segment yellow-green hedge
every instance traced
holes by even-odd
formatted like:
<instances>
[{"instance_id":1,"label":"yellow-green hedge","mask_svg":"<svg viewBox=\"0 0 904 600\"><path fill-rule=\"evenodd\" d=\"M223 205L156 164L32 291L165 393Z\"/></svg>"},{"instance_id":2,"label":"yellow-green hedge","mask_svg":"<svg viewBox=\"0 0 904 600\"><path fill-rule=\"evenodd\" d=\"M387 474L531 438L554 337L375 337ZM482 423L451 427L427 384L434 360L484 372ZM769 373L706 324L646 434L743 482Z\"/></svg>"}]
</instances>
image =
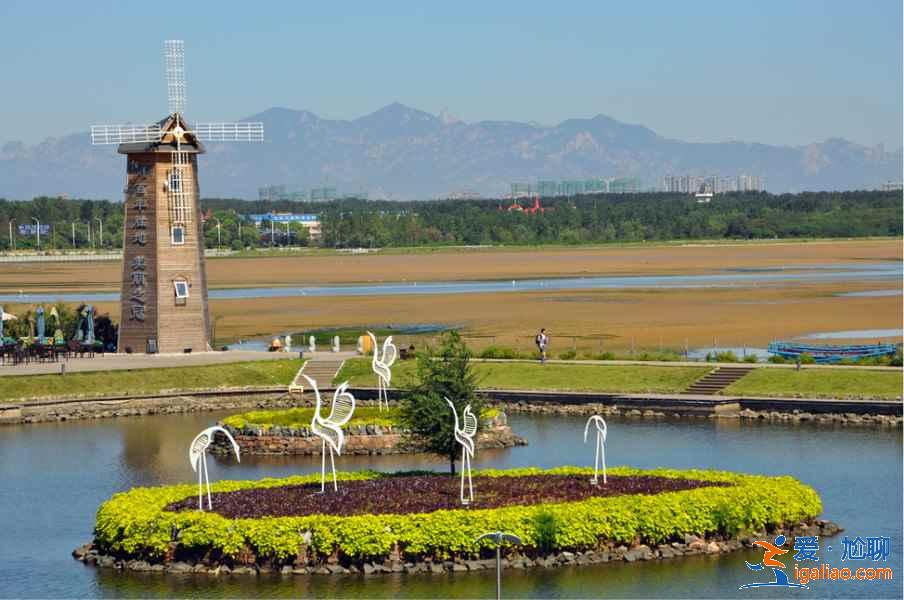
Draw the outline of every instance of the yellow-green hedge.
<instances>
[{"instance_id":1,"label":"yellow-green hedge","mask_svg":"<svg viewBox=\"0 0 904 600\"><path fill-rule=\"evenodd\" d=\"M477 554L483 546L473 540L487 531L504 530L519 535L527 547L536 546L535 517L539 512L552 514L557 524L553 548L576 550L594 547L601 541L630 542L637 537L648 543L660 543L687 533L702 535L716 533L733 534L796 522L817 516L823 508L815 490L790 477L772 477L699 470L642 470L622 467L609 469L609 475L645 475L727 482L733 485L647 495L630 495L587 499L575 502L481 509L439 510L432 513L341 516L320 515L250 519L229 519L213 513L196 511L176 512L164 511L165 505L197 495L197 485L190 484L153 488L137 488L113 496L98 509L94 539L101 548L112 553L159 559L174 540L182 550L201 554L209 552L233 558L247 545L261 559L288 560L296 555L306 532L310 532L310 545L318 554L329 555L337 549L345 557L359 559L387 556L397 543L405 555ZM253 481L221 481L211 486L216 492L316 483L319 474ZM547 470L536 469L484 470L475 474L494 477L552 474L592 474L588 468L564 467ZM339 479L347 481L393 476L374 472L339 473Z\"/></svg>"}]
</instances>

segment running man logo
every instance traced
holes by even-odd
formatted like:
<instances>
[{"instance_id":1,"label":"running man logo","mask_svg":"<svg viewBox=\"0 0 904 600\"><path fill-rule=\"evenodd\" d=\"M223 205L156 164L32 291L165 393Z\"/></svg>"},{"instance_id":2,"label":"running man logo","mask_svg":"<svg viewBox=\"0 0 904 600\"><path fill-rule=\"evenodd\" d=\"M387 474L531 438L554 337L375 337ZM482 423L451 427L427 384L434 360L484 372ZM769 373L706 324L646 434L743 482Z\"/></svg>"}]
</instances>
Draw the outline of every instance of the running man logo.
<instances>
[{"instance_id":1,"label":"running man logo","mask_svg":"<svg viewBox=\"0 0 904 600\"><path fill-rule=\"evenodd\" d=\"M781 548L784 544L786 540L785 535L779 535L774 539L774 544L763 540L754 541L754 545L764 549L764 557L761 563L752 564L745 561L747 568L752 571L757 572L762 571L767 567L772 569L774 577L774 581L762 583L755 582L743 585L738 589L743 589L763 587L781 587L809 589L807 585L790 582L784 570L786 565L774 557L786 554L790 550Z\"/></svg>"}]
</instances>

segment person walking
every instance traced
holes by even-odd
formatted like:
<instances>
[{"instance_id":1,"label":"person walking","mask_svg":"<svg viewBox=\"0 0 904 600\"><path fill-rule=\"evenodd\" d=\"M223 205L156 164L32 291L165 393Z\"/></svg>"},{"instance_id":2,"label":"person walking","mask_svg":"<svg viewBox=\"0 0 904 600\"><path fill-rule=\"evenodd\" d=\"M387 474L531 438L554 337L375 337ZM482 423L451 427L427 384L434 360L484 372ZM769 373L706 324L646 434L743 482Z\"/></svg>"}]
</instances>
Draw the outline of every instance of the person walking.
<instances>
[{"instance_id":1,"label":"person walking","mask_svg":"<svg viewBox=\"0 0 904 600\"><path fill-rule=\"evenodd\" d=\"M548 336L546 332L545 328L541 328L540 332L536 336L535 342L537 345L539 353L539 359L541 363L545 363L546 359L546 350L549 340Z\"/></svg>"}]
</instances>

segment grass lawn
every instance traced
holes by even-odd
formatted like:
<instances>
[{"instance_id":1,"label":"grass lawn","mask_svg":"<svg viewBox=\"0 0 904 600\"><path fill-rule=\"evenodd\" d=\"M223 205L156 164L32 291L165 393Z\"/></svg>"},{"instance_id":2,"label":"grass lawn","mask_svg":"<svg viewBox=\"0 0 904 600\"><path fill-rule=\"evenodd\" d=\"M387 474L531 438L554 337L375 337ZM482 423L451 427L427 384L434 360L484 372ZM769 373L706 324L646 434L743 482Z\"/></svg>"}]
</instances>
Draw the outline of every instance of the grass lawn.
<instances>
[{"instance_id":1,"label":"grass lawn","mask_svg":"<svg viewBox=\"0 0 904 600\"><path fill-rule=\"evenodd\" d=\"M901 398L904 375L901 371L881 371L846 369L805 369L801 370L760 368L755 370L724 390L723 395L812 397L819 398L873 398L894 399Z\"/></svg>"},{"instance_id":2,"label":"grass lawn","mask_svg":"<svg viewBox=\"0 0 904 600\"><path fill-rule=\"evenodd\" d=\"M694 381L710 370L710 367L677 367L665 366L546 364L515 362L503 362L483 363L473 363L480 388L523 389L640 393L647 392L666 393L683 391ZM370 361L366 359L353 359L346 362L334 381L338 383L349 379L352 385L376 386L376 376L371 372ZM402 386L412 381L415 374L416 361L397 362L393 369L393 387Z\"/></svg>"},{"instance_id":3,"label":"grass lawn","mask_svg":"<svg viewBox=\"0 0 904 600\"><path fill-rule=\"evenodd\" d=\"M184 390L252 387L289 384L304 361L297 359L241 362L220 365L72 373L62 376L55 374L28 376L13 376L0 378L0 401L4 402L45 397L86 397L128 394L132 395Z\"/></svg>"}]
</instances>

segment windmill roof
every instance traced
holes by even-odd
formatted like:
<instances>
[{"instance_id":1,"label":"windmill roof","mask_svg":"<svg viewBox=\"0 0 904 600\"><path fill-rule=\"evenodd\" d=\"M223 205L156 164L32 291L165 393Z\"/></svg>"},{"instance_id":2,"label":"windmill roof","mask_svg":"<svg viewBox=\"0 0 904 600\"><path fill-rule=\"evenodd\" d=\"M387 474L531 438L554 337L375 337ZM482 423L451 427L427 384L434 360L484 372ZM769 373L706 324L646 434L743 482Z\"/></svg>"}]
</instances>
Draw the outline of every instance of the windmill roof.
<instances>
[{"instance_id":1,"label":"windmill roof","mask_svg":"<svg viewBox=\"0 0 904 600\"><path fill-rule=\"evenodd\" d=\"M177 113L169 115L156 123L164 132L164 136L160 141L123 143L118 146L117 152L121 154L150 153L171 153L176 151L176 144L173 136L166 134L178 125L187 132L180 146L180 151L199 154L207 152L205 147L197 137L193 135L183 116Z\"/></svg>"}]
</instances>

